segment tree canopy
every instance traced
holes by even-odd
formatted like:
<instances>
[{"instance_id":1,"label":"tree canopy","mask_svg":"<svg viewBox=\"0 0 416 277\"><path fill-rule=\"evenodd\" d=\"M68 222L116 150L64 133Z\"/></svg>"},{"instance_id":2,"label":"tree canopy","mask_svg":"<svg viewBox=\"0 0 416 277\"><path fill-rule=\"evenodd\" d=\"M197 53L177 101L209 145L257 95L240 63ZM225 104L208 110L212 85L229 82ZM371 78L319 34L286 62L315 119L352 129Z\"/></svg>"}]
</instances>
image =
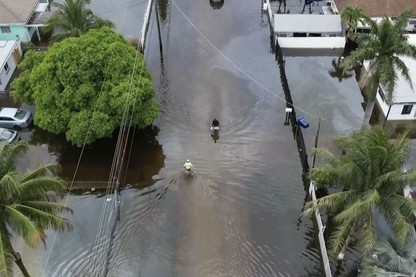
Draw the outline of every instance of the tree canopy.
<instances>
[{"instance_id":1,"label":"tree canopy","mask_svg":"<svg viewBox=\"0 0 416 277\"><path fill-rule=\"evenodd\" d=\"M356 34L358 25L360 23L363 25L370 19L366 16L364 12L361 8L354 6L348 6L342 13L341 18L342 22L347 25L347 34L350 38L355 39Z\"/></svg>"},{"instance_id":2,"label":"tree canopy","mask_svg":"<svg viewBox=\"0 0 416 277\"><path fill-rule=\"evenodd\" d=\"M28 52L26 57L19 67L23 72L12 84L12 97L16 100L36 104L36 110L34 120L36 126L56 134L65 133L67 140L79 146L85 143L89 144L97 139L110 136L121 123L124 110L127 105L132 113L132 125L143 127L150 125L158 114L158 104L154 97L154 92L149 73L146 69L143 57L118 34L107 28L94 29L79 37L69 38L54 44L44 53L38 53Z\"/></svg>"},{"instance_id":3,"label":"tree canopy","mask_svg":"<svg viewBox=\"0 0 416 277\"><path fill-rule=\"evenodd\" d=\"M416 208L416 201L402 196L405 185L416 183L416 170L410 170L404 173L402 170L409 156L410 150L409 140L406 132L395 139L390 139L389 135L382 127L378 126L371 129L365 129L348 136L337 137L336 143L342 153L339 157L323 148L315 150L322 160L321 165L311 170L311 179L317 182L318 187L333 185L341 186L342 191L325 196L316 201L317 207L312 201L306 204L306 213L310 213L318 208L329 213L333 218L337 228L330 237L330 254L337 255L346 245L352 232L356 231L360 232L359 245L364 256L368 255L374 248L376 241L376 233L374 223L375 212L384 218L399 241L403 244L411 232L415 221L414 212Z\"/></svg>"},{"instance_id":4,"label":"tree canopy","mask_svg":"<svg viewBox=\"0 0 416 277\"><path fill-rule=\"evenodd\" d=\"M17 173L15 164L16 158L20 157L27 151L28 145L21 142L13 145L9 144L0 143L0 206L1 210L0 217L0 276L10 277L13 276L13 260L18 265L24 276L29 276L18 253L17 254L13 248L11 241L12 237L16 235L21 236L27 245L34 248L41 245L46 245L46 229L52 229L59 232L73 228L68 220L60 216L64 212L71 211L69 208L56 202L56 196L63 193L66 187L64 181L60 178L50 175L57 167L56 163L42 166L34 170L28 171L22 174Z\"/></svg>"},{"instance_id":5,"label":"tree canopy","mask_svg":"<svg viewBox=\"0 0 416 277\"><path fill-rule=\"evenodd\" d=\"M361 270L360 277L389 277L393 276L408 277L414 277L416 273L416 242L415 233L413 232L406 241L404 245L400 243L393 237L391 237L386 240L379 241L376 246L372 255L364 258L361 264Z\"/></svg>"},{"instance_id":6,"label":"tree canopy","mask_svg":"<svg viewBox=\"0 0 416 277\"><path fill-rule=\"evenodd\" d=\"M368 126L376 100L379 84L383 86L386 101L390 102L394 99L394 95L399 76L402 76L413 90L412 82L408 68L404 62L400 57L407 57L416 59L416 46L410 44L405 33L405 29L411 15L411 11L405 11L394 21L384 16L380 23L365 16L362 20L371 28L371 34L356 34L354 37L358 44L358 48L351 52L351 54L345 58L341 64L346 70L361 62L368 61L369 65L365 75L360 81L360 86L368 96L364 119L363 126ZM356 28L356 24L353 24L351 28ZM358 10L358 14L363 13Z\"/></svg>"}]
</instances>

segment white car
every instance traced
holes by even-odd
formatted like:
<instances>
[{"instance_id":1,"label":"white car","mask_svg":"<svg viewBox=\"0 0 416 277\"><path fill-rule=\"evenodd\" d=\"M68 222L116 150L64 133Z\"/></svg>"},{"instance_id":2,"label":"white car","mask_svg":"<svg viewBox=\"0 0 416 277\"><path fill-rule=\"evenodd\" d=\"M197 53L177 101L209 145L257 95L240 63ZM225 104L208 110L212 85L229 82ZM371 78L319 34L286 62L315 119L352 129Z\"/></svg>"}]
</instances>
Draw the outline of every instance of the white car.
<instances>
[{"instance_id":1,"label":"white car","mask_svg":"<svg viewBox=\"0 0 416 277\"><path fill-rule=\"evenodd\" d=\"M15 108L11 108L5 107L4 108L0 108L0 127L13 129L19 131L23 129L23 128L27 128L32 122L33 118L32 114L30 111L26 111Z\"/></svg>"},{"instance_id":2,"label":"white car","mask_svg":"<svg viewBox=\"0 0 416 277\"><path fill-rule=\"evenodd\" d=\"M14 143L21 139L17 131L7 129L3 128L0 128L0 143L4 143L2 142L9 143Z\"/></svg>"}]
</instances>

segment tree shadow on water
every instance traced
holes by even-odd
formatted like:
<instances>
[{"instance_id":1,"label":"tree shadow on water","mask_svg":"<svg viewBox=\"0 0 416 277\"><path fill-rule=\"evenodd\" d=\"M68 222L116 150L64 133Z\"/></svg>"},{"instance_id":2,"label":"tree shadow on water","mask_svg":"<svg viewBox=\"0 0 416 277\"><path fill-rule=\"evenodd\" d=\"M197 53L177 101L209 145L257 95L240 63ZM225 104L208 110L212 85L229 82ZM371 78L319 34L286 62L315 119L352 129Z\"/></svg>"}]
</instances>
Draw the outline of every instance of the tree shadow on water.
<instances>
[{"instance_id":1,"label":"tree shadow on water","mask_svg":"<svg viewBox=\"0 0 416 277\"><path fill-rule=\"evenodd\" d=\"M217 9L221 9L224 4L224 0L209 0L210 4L210 5L214 10Z\"/></svg>"},{"instance_id":2,"label":"tree shadow on water","mask_svg":"<svg viewBox=\"0 0 416 277\"><path fill-rule=\"evenodd\" d=\"M112 138L105 138L98 140L92 144L85 147L80 162L79 161L82 149L72 145L70 142L67 142L64 135L55 135L47 132L39 128L35 128L32 136L28 142L33 145L47 145L49 153L56 155L62 168L61 176L69 181L73 179L76 170L75 181L97 182L97 184L103 184L108 181L113 162L117 142L118 130L114 133ZM124 158L124 169L120 176L121 185L142 188L153 184L153 176L157 174L164 165L165 156L162 147L158 142L157 137L159 130L156 126L150 126L143 129L137 129L131 128Z\"/></svg>"}]
</instances>

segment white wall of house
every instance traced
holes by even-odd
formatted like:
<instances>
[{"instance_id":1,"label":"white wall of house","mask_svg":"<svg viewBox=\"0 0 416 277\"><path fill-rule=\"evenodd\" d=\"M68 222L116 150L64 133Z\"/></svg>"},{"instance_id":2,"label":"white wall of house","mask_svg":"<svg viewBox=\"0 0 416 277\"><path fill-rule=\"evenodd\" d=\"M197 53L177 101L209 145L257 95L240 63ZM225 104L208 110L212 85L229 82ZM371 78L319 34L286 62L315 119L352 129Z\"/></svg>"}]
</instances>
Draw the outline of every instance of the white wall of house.
<instances>
[{"instance_id":1,"label":"white wall of house","mask_svg":"<svg viewBox=\"0 0 416 277\"><path fill-rule=\"evenodd\" d=\"M384 101L382 96L378 93L377 96L377 103L379 108L382 112L384 116L384 118L388 115L387 121L400 121L415 120L416 118L416 101L414 102L397 103L393 102L391 106ZM390 108L390 113L389 111Z\"/></svg>"},{"instance_id":2,"label":"white wall of house","mask_svg":"<svg viewBox=\"0 0 416 277\"><path fill-rule=\"evenodd\" d=\"M274 22L274 30L278 37L293 37L295 33L303 33L307 36L319 35L323 37L342 37L343 35L342 27L341 22L341 17L338 15L331 15L309 14L273 14Z\"/></svg>"},{"instance_id":3,"label":"white wall of house","mask_svg":"<svg viewBox=\"0 0 416 277\"><path fill-rule=\"evenodd\" d=\"M0 41L0 93L4 93L7 86L17 66L17 63L14 58L13 53L16 48L19 52L20 56L22 53L19 41Z\"/></svg>"}]
</instances>

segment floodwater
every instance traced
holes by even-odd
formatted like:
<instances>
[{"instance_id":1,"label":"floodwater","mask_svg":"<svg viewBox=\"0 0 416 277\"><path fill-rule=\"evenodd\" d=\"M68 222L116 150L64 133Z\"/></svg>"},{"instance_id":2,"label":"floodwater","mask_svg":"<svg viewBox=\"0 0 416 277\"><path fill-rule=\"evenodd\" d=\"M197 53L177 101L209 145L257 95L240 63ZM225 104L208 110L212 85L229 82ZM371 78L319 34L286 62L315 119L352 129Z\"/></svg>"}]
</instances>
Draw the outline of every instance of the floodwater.
<instances>
[{"instance_id":1,"label":"floodwater","mask_svg":"<svg viewBox=\"0 0 416 277\"><path fill-rule=\"evenodd\" d=\"M297 149L290 126L285 126L285 104L279 76L279 70L270 47L270 34L267 16L261 13L262 1L226 0L219 9L209 1L178 0L165 6L160 0L163 55L160 54L156 23L152 18L145 55L161 107L161 112L153 128L135 132L124 182L129 188L122 191L120 220L117 225L108 267L108 276L193 276L322 276L319 247L312 221L308 218L300 218L306 193L302 179L302 170ZM107 246L95 244L102 238L98 234L108 237L110 228L111 208L116 198L98 192L94 194L74 193L61 200L74 209L73 215L66 215L74 225L74 231L60 234L49 233L46 250L28 250L19 239L15 241L32 276L102 276L107 258ZM313 147L319 118L322 118L319 145L327 146L335 135L348 133L360 126L363 112L360 108L361 98L354 77L341 82L329 76L332 57L294 58L289 56L286 60L286 70L297 113L310 121L310 128L303 130L308 150ZM62 164L62 176L68 180L99 182L108 180L116 139L103 140L86 149L77 167L80 150L71 146L61 138L36 129L26 136L32 146L23 166L32 167L42 162L57 160ZM215 116L221 123L220 137L215 143L209 131L210 123ZM194 178L184 178L182 167L187 158L194 164L195 174ZM136 26L128 26L139 33L143 17L137 15ZM120 15L131 8L130 4L120 5ZM131 35L129 31L123 31L126 36Z\"/></svg>"}]
</instances>

